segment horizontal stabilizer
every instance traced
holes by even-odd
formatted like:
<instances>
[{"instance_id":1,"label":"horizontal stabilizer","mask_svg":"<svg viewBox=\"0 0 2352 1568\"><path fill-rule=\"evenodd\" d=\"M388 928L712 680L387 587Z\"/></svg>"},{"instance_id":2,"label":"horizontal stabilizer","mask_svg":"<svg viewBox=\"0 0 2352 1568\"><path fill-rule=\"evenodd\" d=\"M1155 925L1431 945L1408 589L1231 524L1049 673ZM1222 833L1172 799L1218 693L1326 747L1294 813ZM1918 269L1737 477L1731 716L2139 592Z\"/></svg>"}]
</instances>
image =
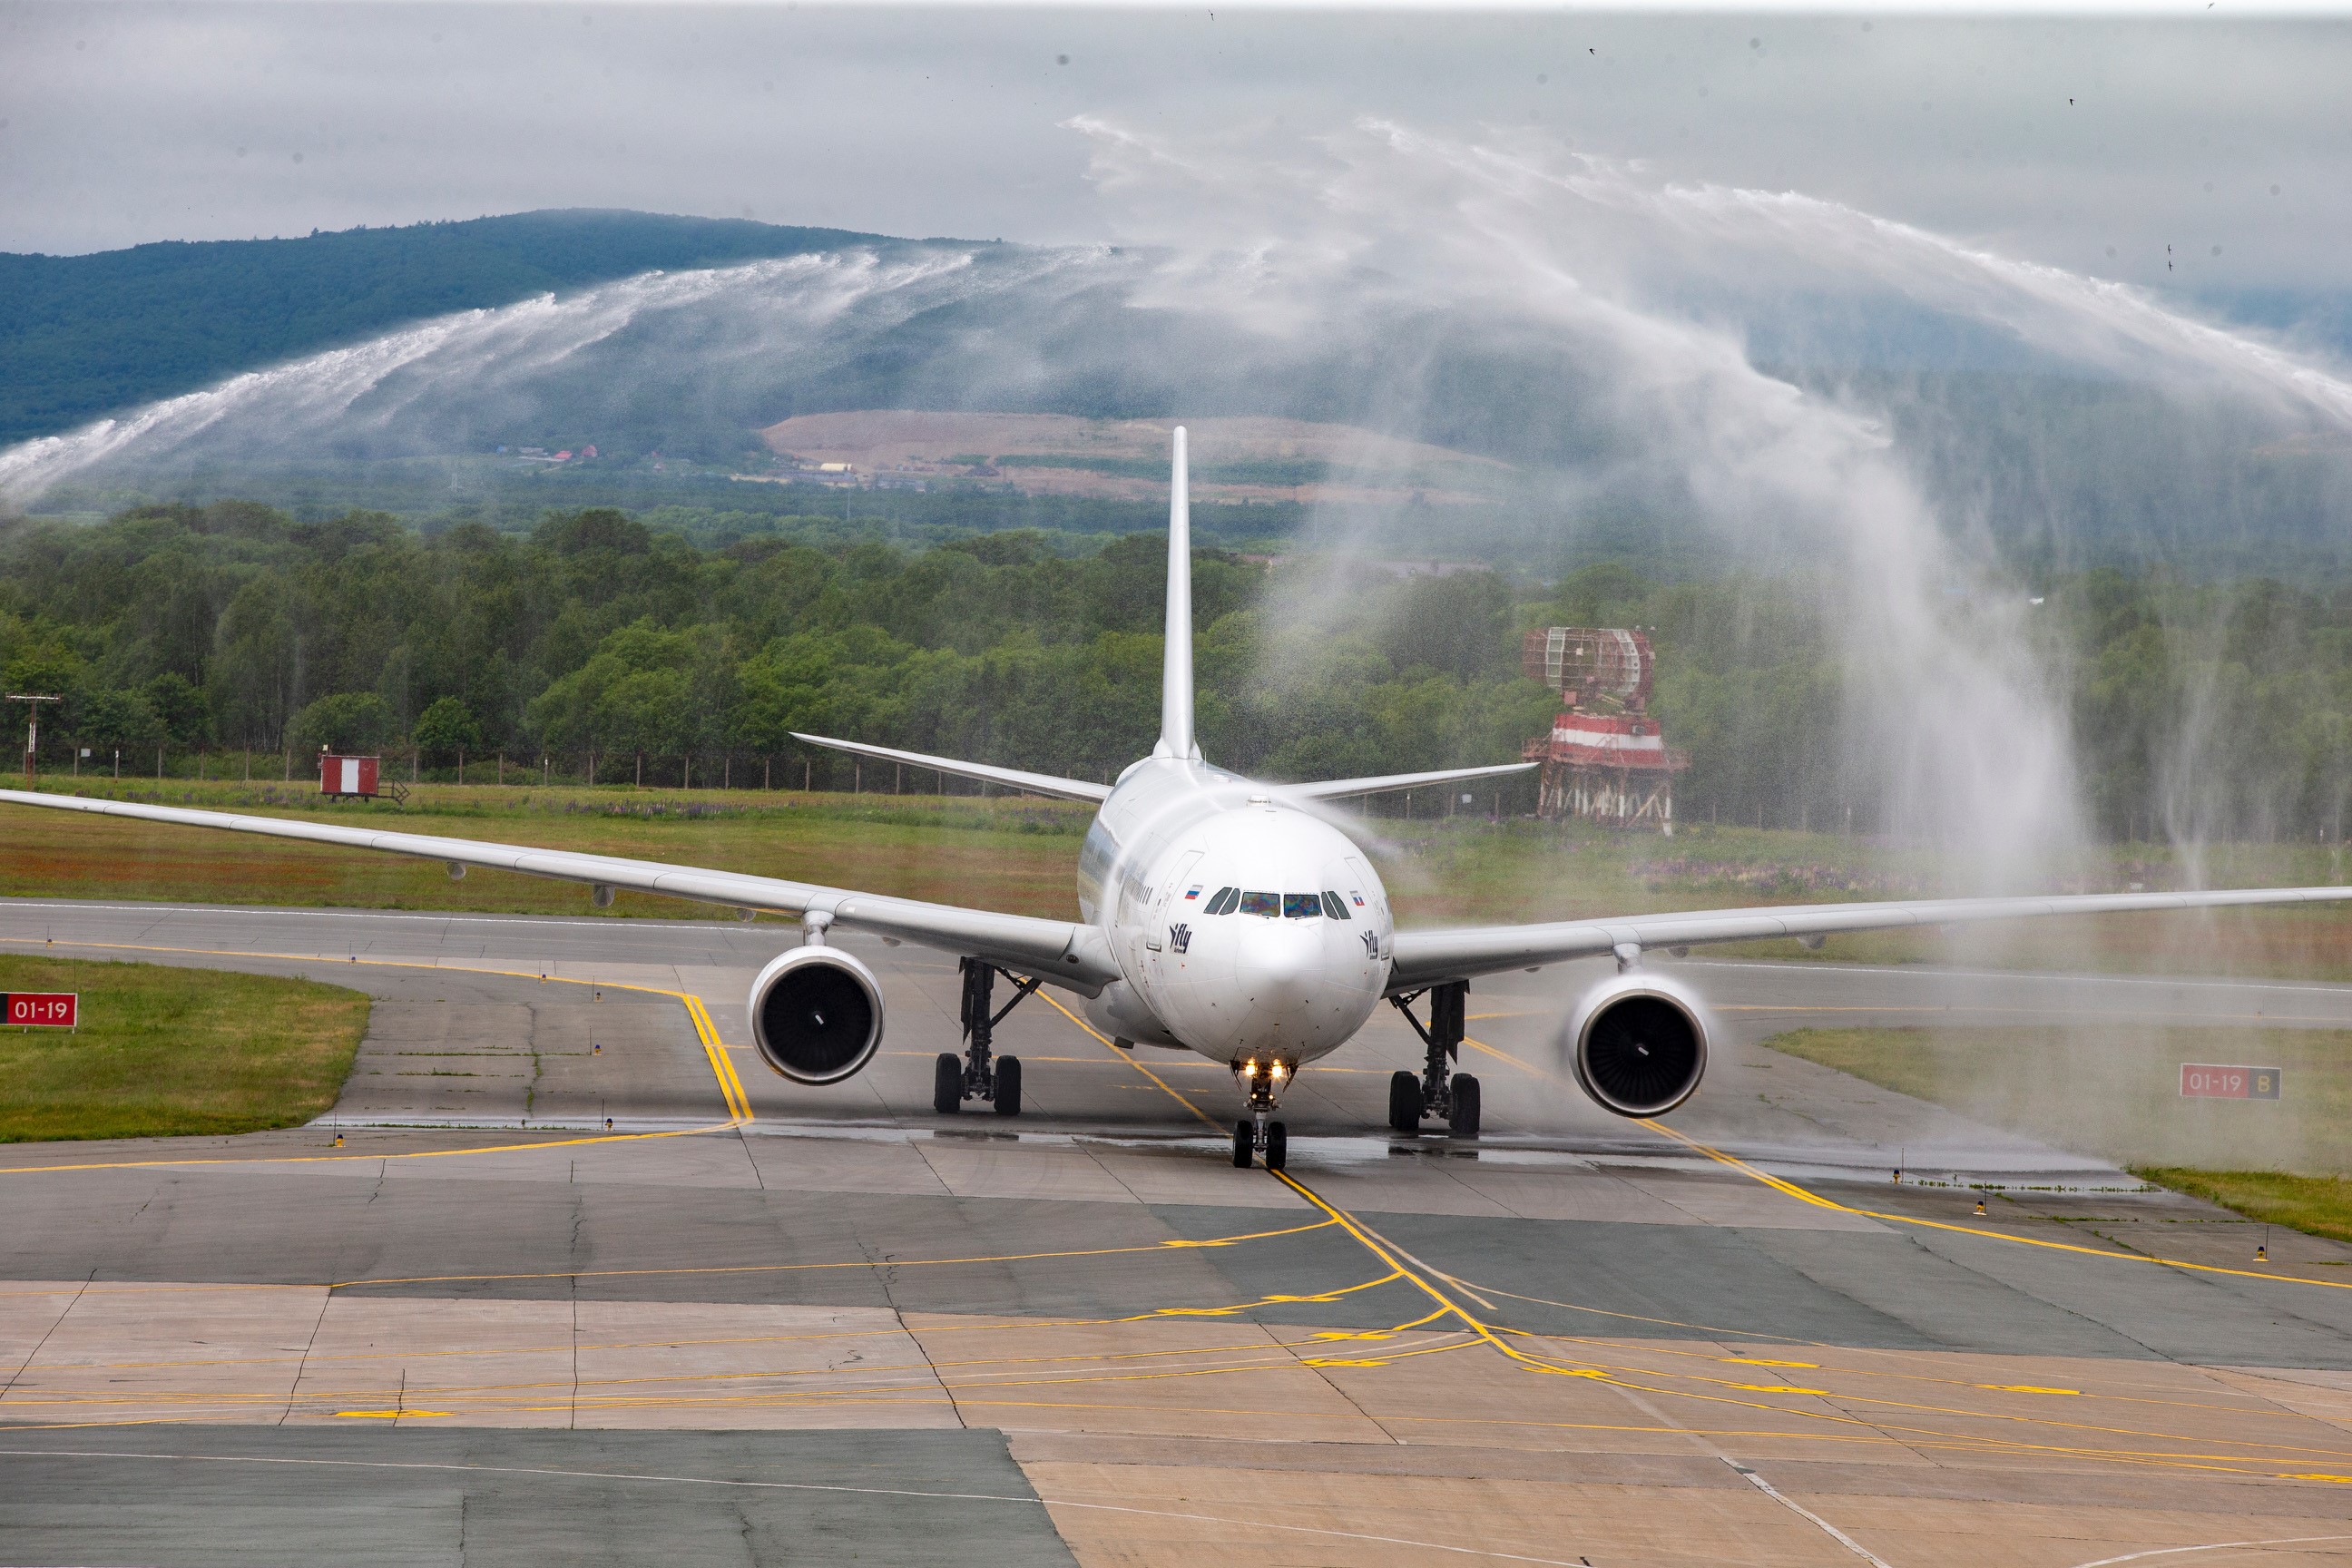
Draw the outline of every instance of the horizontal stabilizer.
<instances>
[{"instance_id":1,"label":"horizontal stabilizer","mask_svg":"<svg viewBox=\"0 0 2352 1568\"><path fill-rule=\"evenodd\" d=\"M862 756L931 770L943 773L997 784L1008 788L1052 797L1100 803L1108 798L1111 786L1025 771L970 763L949 758L793 731L794 740Z\"/></svg>"},{"instance_id":2,"label":"horizontal stabilizer","mask_svg":"<svg viewBox=\"0 0 2352 1568\"><path fill-rule=\"evenodd\" d=\"M1314 799L1329 799L1388 793L1519 773L1540 765L1533 762L1468 768L1278 785L1283 794Z\"/></svg>"}]
</instances>

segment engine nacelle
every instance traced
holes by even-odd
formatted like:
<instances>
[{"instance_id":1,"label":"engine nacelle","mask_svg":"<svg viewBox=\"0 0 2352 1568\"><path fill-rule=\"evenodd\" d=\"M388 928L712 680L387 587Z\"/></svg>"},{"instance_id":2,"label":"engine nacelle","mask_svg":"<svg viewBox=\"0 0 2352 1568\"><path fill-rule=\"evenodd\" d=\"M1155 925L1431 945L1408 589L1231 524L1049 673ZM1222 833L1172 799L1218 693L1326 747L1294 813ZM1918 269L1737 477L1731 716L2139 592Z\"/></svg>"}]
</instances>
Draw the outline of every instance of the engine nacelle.
<instances>
[{"instance_id":1,"label":"engine nacelle","mask_svg":"<svg viewBox=\"0 0 2352 1568\"><path fill-rule=\"evenodd\" d=\"M1599 1106L1622 1117L1640 1118L1660 1115L1679 1106L1697 1089L1706 1065L1710 1025L1704 1004L1676 982L1655 974L1622 973L1603 981L1582 996L1560 1035L1559 1047L1581 1088Z\"/></svg>"},{"instance_id":2,"label":"engine nacelle","mask_svg":"<svg viewBox=\"0 0 2352 1568\"><path fill-rule=\"evenodd\" d=\"M858 959L838 948L805 944L780 954L759 973L750 992L749 1011L753 1039L761 1057L772 1070L799 1083L818 1085L840 1082L862 1069L877 1053L884 1033L884 1005L875 976Z\"/></svg>"}]
</instances>

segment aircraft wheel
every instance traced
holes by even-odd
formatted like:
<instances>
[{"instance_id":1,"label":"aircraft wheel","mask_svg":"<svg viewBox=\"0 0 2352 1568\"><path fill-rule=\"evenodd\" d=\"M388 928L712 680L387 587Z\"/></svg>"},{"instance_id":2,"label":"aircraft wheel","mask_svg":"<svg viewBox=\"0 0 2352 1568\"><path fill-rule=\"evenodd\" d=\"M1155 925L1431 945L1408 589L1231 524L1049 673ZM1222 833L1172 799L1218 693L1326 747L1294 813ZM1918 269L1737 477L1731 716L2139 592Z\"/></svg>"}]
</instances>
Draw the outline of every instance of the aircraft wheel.
<instances>
[{"instance_id":1,"label":"aircraft wheel","mask_svg":"<svg viewBox=\"0 0 2352 1568\"><path fill-rule=\"evenodd\" d=\"M1390 1086L1389 1123L1393 1131L1409 1136L1418 1134L1422 1108L1421 1083L1414 1074L1401 1069L1392 1073Z\"/></svg>"},{"instance_id":2,"label":"aircraft wheel","mask_svg":"<svg viewBox=\"0 0 2352 1568\"><path fill-rule=\"evenodd\" d=\"M1233 1143L1233 1163L1235 1168L1247 1169L1253 1164L1254 1146L1254 1129L1251 1121L1244 1120L1236 1122Z\"/></svg>"},{"instance_id":3,"label":"aircraft wheel","mask_svg":"<svg viewBox=\"0 0 2352 1568\"><path fill-rule=\"evenodd\" d=\"M1279 1120L1268 1122L1265 1168L1272 1173L1286 1168L1286 1124Z\"/></svg>"},{"instance_id":4,"label":"aircraft wheel","mask_svg":"<svg viewBox=\"0 0 2352 1568\"><path fill-rule=\"evenodd\" d=\"M951 1115L960 1111L962 1097L963 1062L957 1054L942 1052L935 1058L934 1109L938 1114Z\"/></svg>"},{"instance_id":5,"label":"aircraft wheel","mask_svg":"<svg viewBox=\"0 0 2352 1568\"><path fill-rule=\"evenodd\" d=\"M1022 1079L1021 1062L1016 1057L998 1057L995 1066L995 1089L994 1108L997 1114L1007 1117L1019 1115L1022 1108Z\"/></svg>"},{"instance_id":6,"label":"aircraft wheel","mask_svg":"<svg viewBox=\"0 0 2352 1568\"><path fill-rule=\"evenodd\" d=\"M1453 1135L1463 1138L1475 1138L1479 1135L1481 1105L1479 1079L1473 1076L1457 1074L1452 1079L1453 1106L1450 1126Z\"/></svg>"}]
</instances>

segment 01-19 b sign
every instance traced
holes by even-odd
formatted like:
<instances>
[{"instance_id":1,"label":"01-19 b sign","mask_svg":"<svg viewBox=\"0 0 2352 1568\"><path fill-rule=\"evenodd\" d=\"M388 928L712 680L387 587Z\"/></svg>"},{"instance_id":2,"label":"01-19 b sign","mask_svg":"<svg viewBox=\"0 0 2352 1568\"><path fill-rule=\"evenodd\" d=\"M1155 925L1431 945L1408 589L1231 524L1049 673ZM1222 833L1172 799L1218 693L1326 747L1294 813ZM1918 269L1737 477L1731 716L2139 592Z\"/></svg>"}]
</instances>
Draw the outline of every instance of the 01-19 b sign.
<instances>
[{"instance_id":1,"label":"01-19 b sign","mask_svg":"<svg viewBox=\"0 0 2352 1568\"><path fill-rule=\"evenodd\" d=\"M2279 1100L2284 1073L2278 1068L2185 1064L2181 1067L2179 1093L2182 1097Z\"/></svg>"},{"instance_id":2,"label":"01-19 b sign","mask_svg":"<svg viewBox=\"0 0 2352 1568\"><path fill-rule=\"evenodd\" d=\"M9 1026L39 1026L73 1028L78 1026L78 994L65 993L0 993L0 1001L5 1001L5 1020Z\"/></svg>"}]
</instances>

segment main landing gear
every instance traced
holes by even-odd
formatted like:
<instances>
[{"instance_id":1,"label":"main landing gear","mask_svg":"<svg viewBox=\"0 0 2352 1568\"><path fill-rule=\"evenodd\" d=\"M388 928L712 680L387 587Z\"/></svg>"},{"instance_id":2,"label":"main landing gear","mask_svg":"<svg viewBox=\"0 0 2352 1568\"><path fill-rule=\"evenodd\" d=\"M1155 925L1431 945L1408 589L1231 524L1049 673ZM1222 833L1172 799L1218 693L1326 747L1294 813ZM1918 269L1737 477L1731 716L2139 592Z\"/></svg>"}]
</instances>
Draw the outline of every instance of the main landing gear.
<instances>
[{"instance_id":1,"label":"main landing gear","mask_svg":"<svg viewBox=\"0 0 2352 1568\"><path fill-rule=\"evenodd\" d=\"M1040 978L1023 978L978 959L963 958L959 965L962 982L961 1025L967 1044L964 1055L940 1052L935 1061L934 1111L943 1115L958 1113L964 1100L975 1099L992 1102L996 1114L1015 1117L1021 1110L1021 1061L1013 1056L992 1057L992 1028L1040 985ZM1000 973L1015 986L1014 996L1001 1008L992 1012L993 983Z\"/></svg>"},{"instance_id":2,"label":"main landing gear","mask_svg":"<svg viewBox=\"0 0 2352 1568\"><path fill-rule=\"evenodd\" d=\"M1394 1131L1408 1136L1418 1136L1423 1118L1445 1120L1454 1137L1476 1138L1480 1128L1480 1084L1475 1076L1450 1071L1465 1034L1467 982L1451 982L1428 989L1430 1023L1425 1028L1411 1009L1421 993L1390 998L1427 1047L1426 1068L1419 1078L1402 1068L1391 1075L1388 1121Z\"/></svg>"},{"instance_id":3,"label":"main landing gear","mask_svg":"<svg viewBox=\"0 0 2352 1568\"><path fill-rule=\"evenodd\" d=\"M1234 1071L1247 1097L1251 1116L1235 1123L1233 1142L1233 1163L1235 1168L1250 1169L1255 1156L1262 1154L1266 1171L1280 1171L1286 1165L1286 1123L1270 1119L1281 1089L1290 1075L1290 1066L1278 1060L1264 1062L1252 1058L1234 1064Z\"/></svg>"}]
</instances>

